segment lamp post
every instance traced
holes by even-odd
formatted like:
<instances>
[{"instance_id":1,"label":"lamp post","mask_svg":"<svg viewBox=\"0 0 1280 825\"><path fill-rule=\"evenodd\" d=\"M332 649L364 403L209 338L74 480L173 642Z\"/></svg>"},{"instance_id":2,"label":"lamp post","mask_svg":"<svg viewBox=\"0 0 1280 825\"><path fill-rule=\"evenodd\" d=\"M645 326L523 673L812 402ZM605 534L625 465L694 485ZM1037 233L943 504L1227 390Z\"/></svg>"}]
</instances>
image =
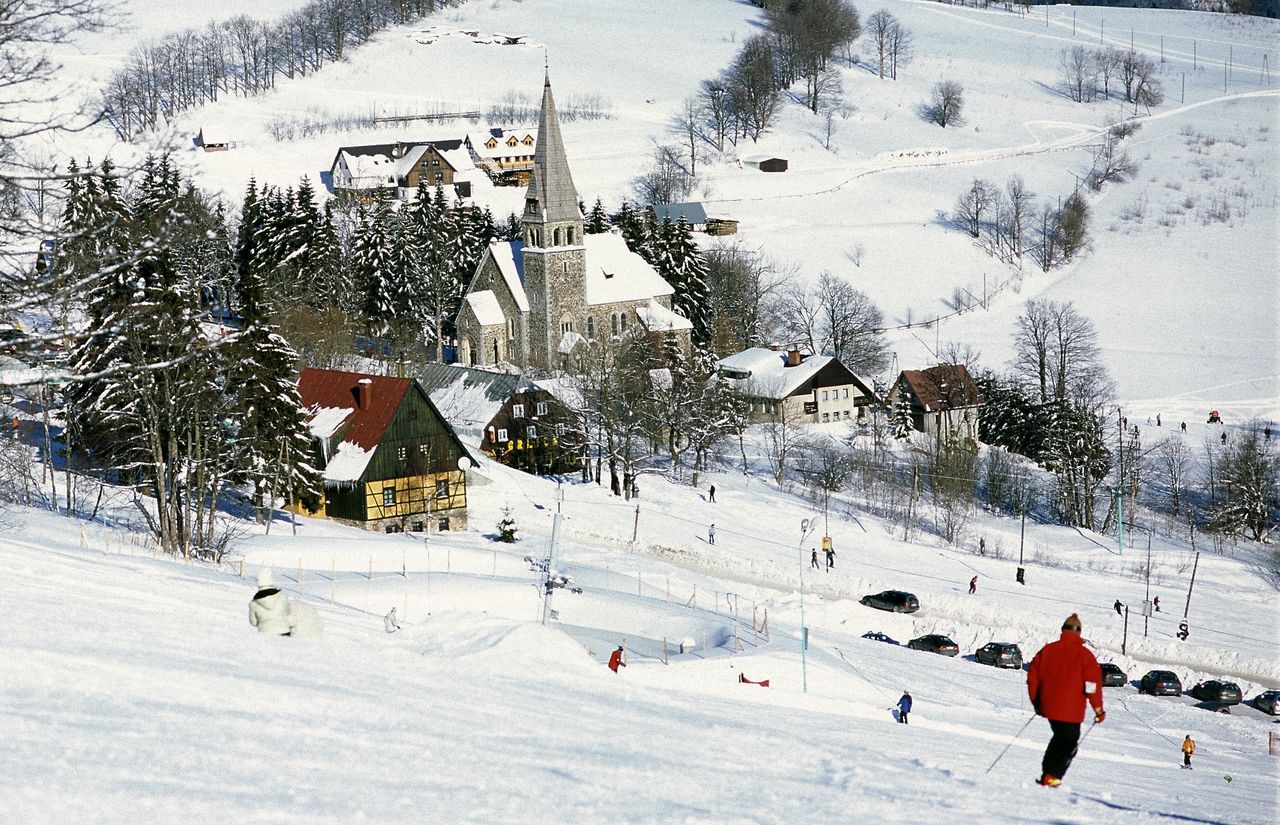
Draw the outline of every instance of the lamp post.
<instances>
[{"instance_id":1,"label":"lamp post","mask_svg":"<svg viewBox=\"0 0 1280 825\"><path fill-rule=\"evenodd\" d=\"M804 617L804 563L803 544L808 536L816 526L816 520L803 519L801 523L801 534L798 546L798 551L800 566L800 611L802 666L802 691L807 694L807 649L808 633Z\"/></svg>"}]
</instances>

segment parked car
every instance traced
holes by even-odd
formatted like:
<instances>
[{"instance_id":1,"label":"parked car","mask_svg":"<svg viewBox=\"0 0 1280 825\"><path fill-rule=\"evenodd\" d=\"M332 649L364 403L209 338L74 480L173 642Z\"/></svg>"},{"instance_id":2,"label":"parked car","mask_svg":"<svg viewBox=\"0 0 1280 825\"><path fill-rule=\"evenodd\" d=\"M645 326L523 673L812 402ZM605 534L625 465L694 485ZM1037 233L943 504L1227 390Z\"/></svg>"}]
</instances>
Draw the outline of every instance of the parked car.
<instances>
[{"instance_id":1,"label":"parked car","mask_svg":"<svg viewBox=\"0 0 1280 825\"><path fill-rule=\"evenodd\" d=\"M947 636L938 634L928 634L909 641L907 645L909 649L920 650L947 656L958 656L959 649L957 644Z\"/></svg>"},{"instance_id":2,"label":"parked car","mask_svg":"<svg viewBox=\"0 0 1280 825\"><path fill-rule=\"evenodd\" d=\"M1127 683L1127 674L1118 666L1113 663L1100 663L1102 674L1102 687L1122 686Z\"/></svg>"},{"instance_id":3,"label":"parked car","mask_svg":"<svg viewBox=\"0 0 1280 825\"><path fill-rule=\"evenodd\" d=\"M1154 695L1182 696L1182 685L1177 675L1172 672L1163 670L1153 670L1144 675L1140 681L1139 692Z\"/></svg>"},{"instance_id":4,"label":"parked car","mask_svg":"<svg viewBox=\"0 0 1280 825\"><path fill-rule=\"evenodd\" d=\"M1218 680L1208 680L1196 684L1189 692L1191 696L1201 701L1218 703L1225 705L1240 704L1242 697L1242 692L1237 684Z\"/></svg>"},{"instance_id":5,"label":"parked car","mask_svg":"<svg viewBox=\"0 0 1280 825\"><path fill-rule=\"evenodd\" d=\"M863 634L862 638L888 643L893 645L897 645L901 644L886 634L878 631L869 631Z\"/></svg>"},{"instance_id":6,"label":"parked car","mask_svg":"<svg viewBox=\"0 0 1280 825\"><path fill-rule=\"evenodd\" d=\"M1277 707L1280 702L1280 690L1268 690L1253 698L1252 703L1257 710L1273 715L1277 715Z\"/></svg>"},{"instance_id":7,"label":"parked car","mask_svg":"<svg viewBox=\"0 0 1280 825\"><path fill-rule=\"evenodd\" d=\"M919 602L917 597L913 594L902 591L888 590L880 593L867 595L860 600L860 604L877 609L894 612L911 613L919 610Z\"/></svg>"},{"instance_id":8,"label":"parked car","mask_svg":"<svg viewBox=\"0 0 1280 825\"><path fill-rule=\"evenodd\" d=\"M980 663L1001 667L1014 668L1021 668L1023 661L1021 651L1017 644L1012 643L992 642L975 651L975 659Z\"/></svg>"}]
</instances>

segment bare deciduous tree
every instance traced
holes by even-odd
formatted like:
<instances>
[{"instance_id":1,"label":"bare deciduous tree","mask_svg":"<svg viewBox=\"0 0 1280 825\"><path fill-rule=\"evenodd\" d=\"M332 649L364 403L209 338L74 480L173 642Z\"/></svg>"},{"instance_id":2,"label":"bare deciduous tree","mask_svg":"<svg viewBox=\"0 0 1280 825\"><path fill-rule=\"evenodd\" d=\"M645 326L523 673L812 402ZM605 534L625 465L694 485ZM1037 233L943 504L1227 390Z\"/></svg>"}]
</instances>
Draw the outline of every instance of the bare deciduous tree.
<instances>
[{"instance_id":1,"label":"bare deciduous tree","mask_svg":"<svg viewBox=\"0 0 1280 825\"><path fill-rule=\"evenodd\" d=\"M1062 51L1059 58L1059 67L1061 74L1061 83L1064 93L1074 102L1092 102L1096 92L1097 65L1093 54L1083 46L1076 45Z\"/></svg>"},{"instance_id":2,"label":"bare deciduous tree","mask_svg":"<svg viewBox=\"0 0 1280 825\"><path fill-rule=\"evenodd\" d=\"M922 107L922 114L924 118L939 125L944 128L948 125L958 125L962 123L963 101L964 88L958 81L948 80L936 83L932 88L930 98Z\"/></svg>"},{"instance_id":3,"label":"bare deciduous tree","mask_svg":"<svg viewBox=\"0 0 1280 825\"><path fill-rule=\"evenodd\" d=\"M999 189L985 180L975 178L968 189L959 197L954 213L956 221L961 224L972 237L976 238L980 236L984 218L993 207L999 195Z\"/></svg>"}]
</instances>

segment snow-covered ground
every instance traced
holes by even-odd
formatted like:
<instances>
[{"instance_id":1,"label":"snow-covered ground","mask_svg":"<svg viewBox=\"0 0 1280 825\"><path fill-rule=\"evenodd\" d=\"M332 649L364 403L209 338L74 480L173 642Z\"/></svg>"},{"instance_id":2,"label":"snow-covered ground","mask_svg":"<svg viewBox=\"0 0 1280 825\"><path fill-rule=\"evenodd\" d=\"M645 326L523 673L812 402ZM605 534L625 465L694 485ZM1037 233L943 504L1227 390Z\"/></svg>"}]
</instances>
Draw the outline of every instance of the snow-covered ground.
<instances>
[{"instance_id":1,"label":"snow-covered ground","mask_svg":"<svg viewBox=\"0 0 1280 825\"><path fill-rule=\"evenodd\" d=\"M717 503L699 491L646 475L636 503L491 467L492 484L472 488L469 532L385 537L306 519L253 528L221 569L153 557L127 529L128 501L105 504L112 527L31 510L0 538L0 731L0 821L20 823L168 822L749 823L829 822L1274 823L1280 811L1280 764L1266 752L1275 721L1245 706L1220 716L1183 699L1140 697L1132 687L1107 689L1108 720L1087 738L1061 792L1032 785L1049 731L1041 719L1014 738L1030 715L1022 674L974 664L971 652L989 640L1018 642L1028 658L1076 611L1096 652L1137 678L1153 666L1175 670L1185 683L1224 674L1251 695L1280 683L1280 608L1253 549L1211 547L1154 535L1151 586L1165 612L1125 627L1110 605L1143 602L1147 533L1125 541L1028 522L1025 587L1015 584L1020 524L992 514L976 516L959 548L913 539L842 503L824 517L756 475L716 474ZM1259 67L1280 34L1276 21L1175 12L1052 6L1024 18L1004 11L900 0L885 3L915 34L916 56L896 82L845 69L850 112L826 151L818 122L793 105L763 143L736 152L788 156L790 172L766 177L727 158L703 165L710 211L743 220L739 241L808 276L837 271L873 297L896 324L943 314L956 287L993 292L988 309L893 333L900 368L924 366L939 342L968 341L994 366L1007 359L1011 322L1028 296L1076 301L1096 322L1131 421L1151 437L1185 438L1196 455L1213 448L1220 429L1202 424L1208 407L1220 408L1231 431L1251 416L1277 419L1277 96ZM621 199L682 100L725 66L757 22L755 6L722 0L659 4L604 0L474 1L422 24L382 33L348 60L255 100L229 100L185 116L170 137L202 184L237 200L249 176L284 186L327 168L337 145L425 135L413 130L343 133L278 144L266 132L277 113L395 111L444 101L482 107L514 89L535 96L548 60L558 99L599 93L617 117L563 125L574 176L586 201ZM1071 104L1054 91L1058 50L1072 44L1130 44L1164 61L1166 98L1125 145L1141 165L1138 177L1096 196L1093 249L1067 270L1015 277L938 219L974 175L999 183L1016 171L1044 198L1069 192L1116 104ZM65 56L67 78L90 90L138 39L240 11L273 18L297 2L199 4L129 1L130 27L91 37ZM327 626L320 639L260 638L247 623L247 604L263 564L292 595L316 605ZM931 84L960 78L968 93L967 124L942 131L914 114ZM584 592L555 591L557 618L543 627L538 575L523 558L545 556L556 511L563 516L554 566ZM860 637L873 630L903 641L930 631L952 635L963 655L949 660ZM895 586L917 593L923 609L908 617L858 605L859 596ZM56 149L128 161L131 151L95 129ZM223 154L190 151L190 135L211 123L248 145ZM808 552L829 531L838 555L833 572L807 569ZM511 507L524 540L508 546L489 539L505 507ZM477 45L462 29L527 35L528 46ZM905 688L917 699L910 726L896 725L888 709ZM1200 742L1195 772L1178 771L1178 743L1189 732ZM615 676L600 663L625 642L630 666ZM381 616L395 605L405 629L385 635ZM802 612L812 641L803 661L798 643ZM1188 608L1190 639L1172 635ZM1203 221L1225 201L1230 219ZM801 519L822 523L804 537Z\"/></svg>"},{"instance_id":2,"label":"snow-covered ground","mask_svg":"<svg viewBox=\"0 0 1280 825\"><path fill-rule=\"evenodd\" d=\"M1023 674L976 664L972 651L989 640L1019 642L1028 658L1076 611L1100 660L1118 662L1134 681L1153 666L1174 669L1188 686L1212 674L1228 674L1250 695L1280 682L1276 594L1246 558L1201 553L1185 644L1172 638L1190 580L1189 548L1155 537L1153 591L1164 603L1144 639L1141 618L1131 614L1126 656L1112 600L1140 605L1145 585L1132 569L1146 546L1117 553L1108 538L1029 523L1026 586L1014 584L1019 524L984 515L971 535L986 538L987 557L924 539L906 544L874 517L831 514L828 529L803 501L739 473L713 475L718 499L646 476L638 502L622 503L594 485L564 485L489 466L490 485L471 488L471 530L425 536L383 536L307 519L254 528L227 563L217 568L154 557L123 529L28 510L0 544L0 655L7 664L0 695L7 744L0 757L7 821L19 823L194 822L604 822L761 823L847 821L851 815L897 822L1142 823L1166 820L1237 825L1274 822L1280 799L1280 772L1266 748L1277 721L1243 705L1228 715L1211 713L1188 699L1141 697L1132 685L1106 690L1108 720L1085 740L1063 790L1049 791L1032 784L1049 730L1041 719L1014 738L1030 716ZM315 640L262 637L246 621L254 578L265 565L290 595L315 605L327 627ZM523 558L543 558L557 510L563 519L553 568L584 591L556 590L550 606L559 617L541 625L540 575ZM949 634L962 654L952 660L860 637L874 629L902 642L928 631ZM892 586L917 592L923 608L909 617L859 606L857 596ZM827 528L838 554L834 571L807 570L808 552ZM516 545L491 540L503 508L510 507L522 536ZM909 727L895 724L890 709L905 688L917 702ZM1188 732L1199 742L1195 772L1180 771L1178 745ZM615 676L602 663L619 643L628 647L628 667ZM130 518L123 494L105 506L110 520ZM388 636L381 617L394 605L404 630ZM798 645L801 609L812 637L804 663ZM818 518L818 528L801 541L801 518ZM741 674L770 688L738 683Z\"/></svg>"}]
</instances>

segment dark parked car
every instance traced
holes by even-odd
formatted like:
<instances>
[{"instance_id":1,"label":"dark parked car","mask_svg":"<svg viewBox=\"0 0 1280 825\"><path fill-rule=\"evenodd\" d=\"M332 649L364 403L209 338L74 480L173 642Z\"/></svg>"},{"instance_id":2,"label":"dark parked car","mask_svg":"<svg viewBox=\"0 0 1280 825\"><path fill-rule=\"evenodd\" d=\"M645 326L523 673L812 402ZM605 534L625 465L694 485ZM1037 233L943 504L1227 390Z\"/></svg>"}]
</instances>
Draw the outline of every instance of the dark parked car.
<instances>
[{"instance_id":1,"label":"dark parked car","mask_svg":"<svg viewBox=\"0 0 1280 825\"><path fill-rule=\"evenodd\" d=\"M878 631L869 631L863 634L862 638L888 643L893 645L897 645L901 644L886 634Z\"/></svg>"},{"instance_id":2,"label":"dark parked car","mask_svg":"<svg viewBox=\"0 0 1280 825\"><path fill-rule=\"evenodd\" d=\"M959 651L958 645L947 636L936 634L928 634L909 641L907 645L909 649L920 650L948 656L957 656Z\"/></svg>"},{"instance_id":3,"label":"dark parked car","mask_svg":"<svg viewBox=\"0 0 1280 825\"><path fill-rule=\"evenodd\" d=\"M1102 685L1105 687L1122 686L1127 683L1127 674L1118 666L1109 662L1100 664L1102 675Z\"/></svg>"},{"instance_id":4,"label":"dark parked car","mask_svg":"<svg viewBox=\"0 0 1280 825\"><path fill-rule=\"evenodd\" d=\"M1252 701L1254 707L1260 711L1273 715L1277 715L1277 705L1280 704L1280 690L1268 690L1255 697Z\"/></svg>"},{"instance_id":5,"label":"dark parked car","mask_svg":"<svg viewBox=\"0 0 1280 825\"><path fill-rule=\"evenodd\" d=\"M1154 695L1182 696L1182 685L1177 675L1170 671L1158 670L1153 670L1144 675L1140 681L1139 692Z\"/></svg>"},{"instance_id":6,"label":"dark parked car","mask_svg":"<svg viewBox=\"0 0 1280 825\"><path fill-rule=\"evenodd\" d=\"M975 651L975 659L980 663L1001 667L1014 668L1021 668L1023 661L1021 651L1017 644L992 642Z\"/></svg>"},{"instance_id":7,"label":"dark parked car","mask_svg":"<svg viewBox=\"0 0 1280 825\"><path fill-rule=\"evenodd\" d=\"M878 609L895 612L910 613L919 610L919 601L915 595L904 591L888 590L880 593L867 595L860 600L860 604Z\"/></svg>"},{"instance_id":8,"label":"dark parked car","mask_svg":"<svg viewBox=\"0 0 1280 825\"><path fill-rule=\"evenodd\" d=\"M1197 684L1189 691L1190 695L1201 701L1218 703L1225 705L1239 704L1243 696L1238 685L1234 683L1216 680L1207 680Z\"/></svg>"}]
</instances>

